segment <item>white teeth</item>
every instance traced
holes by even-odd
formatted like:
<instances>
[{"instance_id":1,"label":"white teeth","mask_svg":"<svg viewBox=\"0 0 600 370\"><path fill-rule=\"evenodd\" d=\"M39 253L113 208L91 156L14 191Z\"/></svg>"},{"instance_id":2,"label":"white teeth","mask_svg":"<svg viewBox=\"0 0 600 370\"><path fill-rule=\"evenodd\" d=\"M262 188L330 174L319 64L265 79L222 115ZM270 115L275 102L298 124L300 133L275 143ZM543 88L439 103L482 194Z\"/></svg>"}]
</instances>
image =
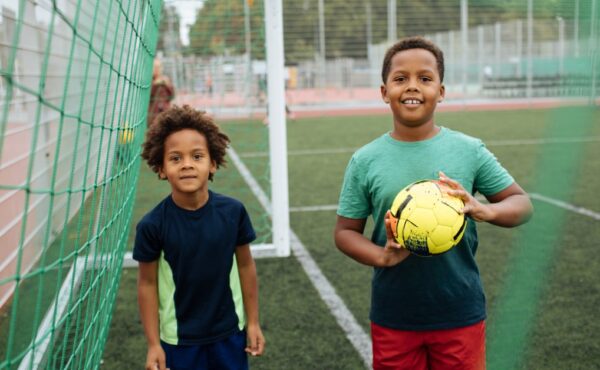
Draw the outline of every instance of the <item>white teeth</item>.
<instances>
[{"instance_id":1,"label":"white teeth","mask_svg":"<svg viewBox=\"0 0 600 370\"><path fill-rule=\"evenodd\" d=\"M422 103L418 100L414 99L408 99L403 101L404 104L420 104Z\"/></svg>"}]
</instances>

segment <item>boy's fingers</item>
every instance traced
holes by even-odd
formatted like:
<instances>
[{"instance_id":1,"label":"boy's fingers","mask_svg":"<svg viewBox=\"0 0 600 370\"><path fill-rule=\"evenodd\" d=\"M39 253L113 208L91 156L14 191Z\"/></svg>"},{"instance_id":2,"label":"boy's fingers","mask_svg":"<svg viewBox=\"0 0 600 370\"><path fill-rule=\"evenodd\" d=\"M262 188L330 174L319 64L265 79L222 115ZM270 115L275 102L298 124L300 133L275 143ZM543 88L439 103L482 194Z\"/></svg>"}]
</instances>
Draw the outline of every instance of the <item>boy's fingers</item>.
<instances>
[{"instance_id":1,"label":"boy's fingers","mask_svg":"<svg viewBox=\"0 0 600 370\"><path fill-rule=\"evenodd\" d=\"M257 350L257 341L255 337L249 337L248 339L248 343L246 349L245 349L247 353L251 354L252 356L256 356Z\"/></svg>"},{"instance_id":2,"label":"boy's fingers","mask_svg":"<svg viewBox=\"0 0 600 370\"><path fill-rule=\"evenodd\" d=\"M261 342L259 342L256 354L258 356L262 355L264 350L264 344Z\"/></svg>"}]
</instances>

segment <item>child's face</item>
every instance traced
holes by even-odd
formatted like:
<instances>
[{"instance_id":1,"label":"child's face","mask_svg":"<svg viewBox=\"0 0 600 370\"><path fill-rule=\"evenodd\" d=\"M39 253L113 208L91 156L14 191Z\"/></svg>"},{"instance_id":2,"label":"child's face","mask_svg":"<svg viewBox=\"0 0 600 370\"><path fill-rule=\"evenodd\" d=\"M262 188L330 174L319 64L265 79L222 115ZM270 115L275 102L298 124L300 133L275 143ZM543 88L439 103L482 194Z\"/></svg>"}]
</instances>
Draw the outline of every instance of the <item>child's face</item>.
<instances>
[{"instance_id":1,"label":"child's face","mask_svg":"<svg viewBox=\"0 0 600 370\"><path fill-rule=\"evenodd\" d=\"M182 195L208 191L208 185L209 175L216 173L216 163L210 158L209 149L205 136L193 129L185 129L173 133L167 137L164 146L164 150L163 165L159 172L160 178L168 180L171 186L173 194L177 194Z\"/></svg>"},{"instance_id":2,"label":"child's face","mask_svg":"<svg viewBox=\"0 0 600 370\"><path fill-rule=\"evenodd\" d=\"M381 87L381 94L384 101L389 104L394 116L394 123L409 127L417 127L429 123L433 124L433 115L438 102L444 98L445 88L441 83L435 56L430 51L423 49L408 49L395 54L391 60L390 72L385 83Z\"/></svg>"}]
</instances>

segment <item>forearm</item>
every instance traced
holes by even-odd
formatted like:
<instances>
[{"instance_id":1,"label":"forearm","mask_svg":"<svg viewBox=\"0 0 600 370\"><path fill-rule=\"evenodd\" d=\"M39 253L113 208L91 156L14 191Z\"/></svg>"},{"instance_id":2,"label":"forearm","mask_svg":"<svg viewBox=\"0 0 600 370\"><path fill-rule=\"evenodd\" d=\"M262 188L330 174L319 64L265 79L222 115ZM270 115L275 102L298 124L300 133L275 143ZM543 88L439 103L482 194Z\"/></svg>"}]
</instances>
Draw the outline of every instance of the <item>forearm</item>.
<instances>
[{"instance_id":1,"label":"forearm","mask_svg":"<svg viewBox=\"0 0 600 370\"><path fill-rule=\"evenodd\" d=\"M156 285L142 282L138 282L138 301L140 316L148 344L149 347L155 345L160 345L159 323L158 310L158 294Z\"/></svg>"},{"instance_id":2,"label":"forearm","mask_svg":"<svg viewBox=\"0 0 600 370\"><path fill-rule=\"evenodd\" d=\"M346 229L347 230L336 230L334 238L337 248L345 254L357 261L368 266L381 267L386 266L384 249L378 246L372 242L363 235L355 231Z\"/></svg>"},{"instance_id":3,"label":"forearm","mask_svg":"<svg viewBox=\"0 0 600 370\"><path fill-rule=\"evenodd\" d=\"M245 313L249 325L258 325L259 321L258 298L258 283L255 263L251 257L249 260L242 259L242 262L238 257L238 270L239 274Z\"/></svg>"},{"instance_id":4,"label":"forearm","mask_svg":"<svg viewBox=\"0 0 600 370\"><path fill-rule=\"evenodd\" d=\"M505 227L513 227L518 226L526 222L530 219L533 212L533 206L528 195L524 194L514 194L497 203L490 203L488 206L490 209L493 216L486 222L488 222L495 225Z\"/></svg>"}]
</instances>

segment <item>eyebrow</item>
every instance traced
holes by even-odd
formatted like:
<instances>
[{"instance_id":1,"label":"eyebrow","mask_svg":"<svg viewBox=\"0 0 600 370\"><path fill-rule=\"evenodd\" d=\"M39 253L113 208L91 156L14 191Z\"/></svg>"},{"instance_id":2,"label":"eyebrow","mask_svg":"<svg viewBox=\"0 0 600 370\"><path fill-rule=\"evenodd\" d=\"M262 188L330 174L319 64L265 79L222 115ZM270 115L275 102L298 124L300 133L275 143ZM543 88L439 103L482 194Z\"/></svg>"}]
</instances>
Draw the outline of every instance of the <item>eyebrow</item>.
<instances>
[{"instance_id":1,"label":"eyebrow","mask_svg":"<svg viewBox=\"0 0 600 370\"><path fill-rule=\"evenodd\" d=\"M432 70L427 69L425 70L420 70L415 73L418 75L424 75L433 76L436 74L436 70L430 69ZM406 74L408 73L404 70L395 70L397 71L393 71L390 73L390 77L394 77L400 75Z\"/></svg>"},{"instance_id":2,"label":"eyebrow","mask_svg":"<svg viewBox=\"0 0 600 370\"><path fill-rule=\"evenodd\" d=\"M198 146L198 147L191 148L189 151L191 152L198 151L209 151L209 149ZM166 151L166 153L182 153L180 152L182 151L173 149L174 150Z\"/></svg>"}]
</instances>

